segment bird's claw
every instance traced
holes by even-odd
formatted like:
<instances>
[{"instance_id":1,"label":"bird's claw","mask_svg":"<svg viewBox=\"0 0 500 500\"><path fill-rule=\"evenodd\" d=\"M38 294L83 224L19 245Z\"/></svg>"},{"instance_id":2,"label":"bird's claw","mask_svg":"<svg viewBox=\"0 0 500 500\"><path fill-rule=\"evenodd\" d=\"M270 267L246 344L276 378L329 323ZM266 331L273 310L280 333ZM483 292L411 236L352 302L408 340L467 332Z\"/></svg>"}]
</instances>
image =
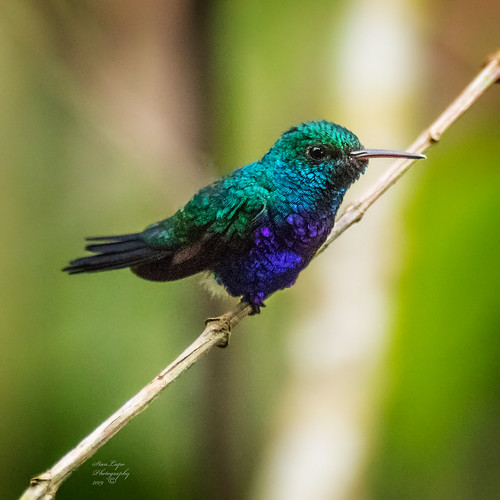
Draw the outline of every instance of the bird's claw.
<instances>
[{"instance_id":1,"label":"bird's claw","mask_svg":"<svg viewBox=\"0 0 500 500\"><path fill-rule=\"evenodd\" d=\"M260 314L261 310L261 308L265 307L265 304L261 301L257 301L253 300L249 297L244 296L240 301L246 304L247 304L251 307L251 311L248 316L254 316L252 315Z\"/></svg>"},{"instance_id":2,"label":"bird's claw","mask_svg":"<svg viewBox=\"0 0 500 500\"><path fill-rule=\"evenodd\" d=\"M264 305L253 304L249 304L251 308L251 313L250 311L249 316L260 314L260 311L261 307L264 307Z\"/></svg>"}]
</instances>

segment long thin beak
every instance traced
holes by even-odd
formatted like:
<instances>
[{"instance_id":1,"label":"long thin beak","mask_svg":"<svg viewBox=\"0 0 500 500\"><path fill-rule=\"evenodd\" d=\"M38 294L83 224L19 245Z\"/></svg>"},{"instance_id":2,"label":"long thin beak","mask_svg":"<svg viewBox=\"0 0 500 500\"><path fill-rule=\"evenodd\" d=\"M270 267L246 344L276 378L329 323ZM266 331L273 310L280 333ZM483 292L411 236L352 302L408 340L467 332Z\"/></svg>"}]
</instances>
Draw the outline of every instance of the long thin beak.
<instances>
[{"instance_id":1,"label":"long thin beak","mask_svg":"<svg viewBox=\"0 0 500 500\"><path fill-rule=\"evenodd\" d=\"M365 149L351 152L350 155L357 158L397 158L420 159L424 159L427 157L425 155L405 152L393 151L389 150L369 149Z\"/></svg>"}]
</instances>

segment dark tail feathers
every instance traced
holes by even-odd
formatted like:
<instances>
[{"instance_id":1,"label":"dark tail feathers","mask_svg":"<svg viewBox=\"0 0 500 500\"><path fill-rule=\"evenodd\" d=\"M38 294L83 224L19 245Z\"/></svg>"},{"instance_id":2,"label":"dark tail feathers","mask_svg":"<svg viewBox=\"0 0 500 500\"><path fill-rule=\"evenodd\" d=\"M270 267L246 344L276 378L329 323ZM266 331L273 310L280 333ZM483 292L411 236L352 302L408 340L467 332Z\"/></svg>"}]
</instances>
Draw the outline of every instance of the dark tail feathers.
<instances>
[{"instance_id":1,"label":"dark tail feathers","mask_svg":"<svg viewBox=\"0 0 500 500\"><path fill-rule=\"evenodd\" d=\"M100 243L92 243L86 246L86 250L90 251L96 254L91 256L75 259L66 267L62 270L72 274L95 272L125 268L142 264L151 263L159 260L169 255L164 251L160 251L151 247L141 238L141 233L133 233L124 235L86 238L88 241Z\"/></svg>"}]
</instances>

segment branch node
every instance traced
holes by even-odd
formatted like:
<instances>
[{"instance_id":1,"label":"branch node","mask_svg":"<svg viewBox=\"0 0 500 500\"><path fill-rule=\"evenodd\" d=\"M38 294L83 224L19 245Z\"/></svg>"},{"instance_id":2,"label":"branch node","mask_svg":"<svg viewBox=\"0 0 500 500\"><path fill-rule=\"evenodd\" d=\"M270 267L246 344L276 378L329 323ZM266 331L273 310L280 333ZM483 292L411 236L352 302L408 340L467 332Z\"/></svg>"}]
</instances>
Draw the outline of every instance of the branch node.
<instances>
[{"instance_id":1,"label":"branch node","mask_svg":"<svg viewBox=\"0 0 500 500\"><path fill-rule=\"evenodd\" d=\"M224 348L228 347L231 335L231 332L229 331L225 331L224 334L223 338L215 345L220 348Z\"/></svg>"},{"instance_id":2,"label":"branch node","mask_svg":"<svg viewBox=\"0 0 500 500\"><path fill-rule=\"evenodd\" d=\"M429 141L432 143L438 143L441 137L441 133L430 128L428 132Z\"/></svg>"},{"instance_id":3,"label":"branch node","mask_svg":"<svg viewBox=\"0 0 500 500\"><path fill-rule=\"evenodd\" d=\"M500 50L496 50L498 51L495 54L491 54L487 59L483 65L482 67L485 68L491 64L496 64L498 77L495 79L494 83L496 84L500 84L500 73L498 69L498 67L500 64Z\"/></svg>"},{"instance_id":4,"label":"branch node","mask_svg":"<svg viewBox=\"0 0 500 500\"><path fill-rule=\"evenodd\" d=\"M205 320L205 324L208 326L213 323L211 330L213 335L221 335L221 338L216 345L221 348L226 348L229 344L231 333L231 324L226 314L218 317L208 318Z\"/></svg>"},{"instance_id":5,"label":"branch node","mask_svg":"<svg viewBox=\"0 0 500 500\"><path fill-rule=\"evenodd\" d=\"M52 475L47 471L37 476L30 479L30 486L35 486L46 482L50 483L52 480Z\"/></svg>"},{"instance_id":6,"label":"branch node","mask_svg":"<svg viewBox=\"0 0 500 500\"><path fill-rule=\"evenodd\" d=\"M352 222L353 224L358 222L362 219L365 214L367 208L362 200L357 200L352 204L345 209L345 214L353 214L354 218L353 216Z\"/></svg>"}]
</instances>

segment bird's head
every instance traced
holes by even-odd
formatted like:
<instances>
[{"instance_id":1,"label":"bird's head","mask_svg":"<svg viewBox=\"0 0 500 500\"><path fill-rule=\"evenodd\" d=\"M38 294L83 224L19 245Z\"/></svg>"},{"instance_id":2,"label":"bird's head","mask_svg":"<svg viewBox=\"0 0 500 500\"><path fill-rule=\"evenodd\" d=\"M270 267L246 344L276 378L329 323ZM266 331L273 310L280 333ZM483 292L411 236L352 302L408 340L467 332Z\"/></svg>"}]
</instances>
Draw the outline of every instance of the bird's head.
<instances>
[{"instance_id":1,"label":"bird's head","mask_svg":"<svg viewBox=\"0 0 500 500\"><path fill-rule=\"evenodd\" d=\"M312 175L320 176L327 180L337 189L345 190L365 171L369 158L382 157L394 158L399 157L415 159L424 158L426 156L410 153L385 150L364 149L356 135L345 128L334 123L323 120L303 123L283 133L264 158L272 161L277 168L287 174L301 173L308 177Z\"/></svg>"}]
</instances>

